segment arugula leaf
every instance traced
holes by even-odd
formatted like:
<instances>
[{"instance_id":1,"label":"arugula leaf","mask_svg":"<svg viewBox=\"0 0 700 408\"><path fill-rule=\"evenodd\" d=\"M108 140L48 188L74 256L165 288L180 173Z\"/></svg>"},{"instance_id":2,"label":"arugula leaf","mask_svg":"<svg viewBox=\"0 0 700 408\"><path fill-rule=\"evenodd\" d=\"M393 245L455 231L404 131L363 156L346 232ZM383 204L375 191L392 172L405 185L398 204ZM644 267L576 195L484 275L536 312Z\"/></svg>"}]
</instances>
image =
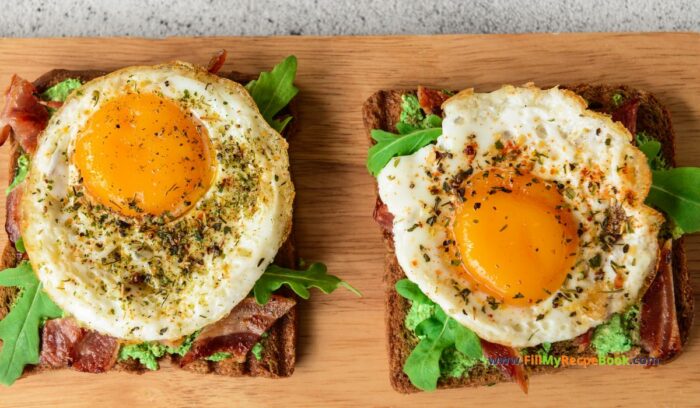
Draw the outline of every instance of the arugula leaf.
<instances>
[{"instance_id":1,"label":"arugula leaf","mask_svg":"<svg viewBox=\"0 0 700 408\"><path fill-rule=\"evenodd\" d=\"M649 166L653 170L660 170L668 168L665 159L662 155L661 150L661 143L645 133L646 132L641 132L636 135L636 146L644 153L647 158Z\"/></svg>"},{"instance_id":2,"label":"arugula leaf","mask_svg":"<svg viewBox=\"0 0 700 408\"><path fill-rule=\"evenodd\" d=\"M49 88L40 95L41 98L48 101L53 101L64 102L71 92L83 85L79 79L67 79Z\"/></svg>"},{"instance_id":3,"label":"arugula leaf","mask_svg":"<svg viewBox=\"0 0 700 408\"><path fill-rule=\"evenodd\" d=\"M408 357L405 362L403 370L408 376L412 384L418 388L425 391L430 391L435 390L437 386L437 382L440 377L440 358L444 350L448 347L449 343L443 339L441 334L435 339L426 338L420 341Z\"/></svg>"},{"instance_id":4,"label":"arugula leaf","mask_svg":"<svg viewBox=\"0 0 700 408\"><path fill-rule=\"evenodd\" d=\"M647 204L663 210L684 233L691 233L700 231L700 168L690 167L683 167L666 170L652 170L652 184L646 200Z\"/></svg>"},{"instance_id":5,"label":"arugula leaf","mask_svg":"<svg viewBox=\"0 0 700 408\"><path fill-rule=\"evenodd\" d=\"M40 347L39 330L45 320L62 316L63 312L42 290L42 285L35 275L30 264L27 262L23 262L15 268L10 268L0 272L0 286L11 287L19 287L21 290L10 311L0 323L0 338L3 342L0 351L0 383L11 386L22 374L26 364L38 364Z\"/></svg>"},{"instance_id":6,"label":"arugula leaf","mask_svg":"<svg viewBox=\"0 0 700 408\"><path fill-rule=\"evenodd\" d=\"M685 233L692 233L700 231L700 168L691 167L675 168L669 168L661 153L661 143L641 131L636 137L636 143L638 147L646 156L652 171L652 184L645 203L664 211L672 221L669 225L670 232L674 239L679 237Z\"/></svg>"},{"instance_id":7,"label":"arugula leaf","mask_svg":"<svg viewBox=\"0 0 700 408\"><path fill-rule=\"evenodd\" d=\"M362 294L359 291L346 282L335 276L327 274L327 267L321 263L313 263L304 271L285 268L273 264L269 265L261 277L255 284L253 291L256 300L258 304L264 304L268 302L273 292L279 289L282 285L286 285L290 288L303 299L308 299L310 295L309 289L313 287L320 289L324 294L329 294L339 287L344 287L359 296Z\"/></svg>"},{"instance_id":8,"label":"arugula leaf","mask_svg":"<svg viewBox=\"0 0 700 408\"><path fill-rule=\"evenodd\" d=\"M18 252L21 253L25 253L26 251L26 249L24 245L23 238L20 236L15 243L15 247Z\"/></svg>"},{"instance_id":9,"label":"arugula leaf","mask_svg":"<svg viewBox=\"0 0 700 408\"><path fill-rule=\"evenodd\" d=\"M427 392L436 389L437 383L442 374L441 361L445 353L454 353L455 349L465 357L467 361L475 361L483 360L483 353L479 339L474 332L463 326L454 319L450 317L436 304L429 299L419 288L416 284L406 278L397 282L395 286L398 293L413 302L412 309L417 305L426 305L434 307L435 313L426 318L416 326L414 331L420 341L406 360L403 370L409 377L413 385ZM451 356L455 358L461 356Z\"/></svg>"},{"instance_id":10,"label":"arugula leaf","mask_svg":"<svg viewBox=\"0 0 700 408\"><path fill-rule=\"evenodd\" d=\"M434 114L426 115L422 109L416 95L407 93L402 95L401 112L399 121L395 126L399 133L395 134L378 129L372 130L371 136L377 143L369 149L367 167L371 174L376 177L379 173L389 162L393 157L411 154L428 144L433 143L441 134L442 118Z\"/></svg>"},{"instance_id":11,"label":"arugula leaf","mask_svg":"<svg viewBox=\"0 0 700 408\"><path fill-rule=\"evenodd\" d=\"M395 285L397 292L403 297L412 301L423 303L433 303L420 289L418 285L407 279L403 279L398 281Z\"/></svg>"},{"instance_id":12,"label":"arugula leaf","mask_svg":"<svg viewBox=\"0 0 700 408\"><path fill-rule=\"evenodd\" d=\"M367 167L371 174L376 177L383 168L390 162L393 157L412 154L428 144L435 142L442 133L442 128L431 128L415 131L405 135L399 135L376 129L371 131L371 136L377 143L369 149L369 153L367 161Z\"/></svg>"},{"instance_id":13,"label":"arugula leaf","mask_svg":"<svg viewBox=\"0 0 700 408\"><path fill-rule=\"evenodd\" d=\"M293 84L295 78L297 67L297 58L293 55L288 57L273 68L271 72L262 72L257 80L250 81L246 86L246 88L257 105L263 117L277 132L281 132L291 120L291 115L279 120L274 118L296 95L299 90Z\"/></svg>"},{"instance_id":14,"label":"arugula leaf","mask_svg":"<svg viewBox=\"0 0 700 408\"><path fill-rule=\"evenodd\" d=\"M12 182L6 189L6 195L10 195L8 194L21 183L25 180L28 174L30 165L30 160L28 154L21 154L17 159L17 163L15 176Z\"/></svg>"}]
</instances>

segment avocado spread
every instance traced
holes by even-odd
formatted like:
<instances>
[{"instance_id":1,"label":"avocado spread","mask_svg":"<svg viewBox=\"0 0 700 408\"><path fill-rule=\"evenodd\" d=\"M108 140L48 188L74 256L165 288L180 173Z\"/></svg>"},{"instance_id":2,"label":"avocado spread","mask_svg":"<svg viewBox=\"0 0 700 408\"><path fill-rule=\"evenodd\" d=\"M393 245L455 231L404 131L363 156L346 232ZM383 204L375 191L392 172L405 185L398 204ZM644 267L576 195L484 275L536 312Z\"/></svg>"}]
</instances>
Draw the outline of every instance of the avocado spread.
<instances>
[{"instance_id":1,"label":"avocado spread","mask_svg":"<svg viewBox=\"0 0 700 408\"><path fill-rule=\"evenodd\" d=\"M591 344L601 358L611 353L623 353L629 351L638 342L639 336L639 307L635 305L626 312L622 314L614 314L609 321L598 326L595 330Z\"/></svg>"},{"instance_id":2,"label":"avocado spread","mask_svg":"<svg viewBox=\"0 0 700 408\"><path fill-rule=\"evenodd\" d=\"M412 94L402 94L402 110L400 115L400 119L396 126L400 134L405 134L416 130L441 127L442 122L442 117L432 114L427 115L424 113L416 96Z\"/></svg>"},{"instance_id":3,"label":"avocado spread","mask_svg":"<svg viewBox=\"0 0 700 408\"><path fill-rule=\"evenodd\" d=\"M186 337L182 343L177 347L167 346L157 342L147 342L135 344L131 344L122 346L119 352L118 360L121 361L132 359L136 360L145 367L150 370L159 370L158 358L159 359L167 354L175 354L183 357L190 349L199 332L198 331Z\"/></svg>"}]
</instances>

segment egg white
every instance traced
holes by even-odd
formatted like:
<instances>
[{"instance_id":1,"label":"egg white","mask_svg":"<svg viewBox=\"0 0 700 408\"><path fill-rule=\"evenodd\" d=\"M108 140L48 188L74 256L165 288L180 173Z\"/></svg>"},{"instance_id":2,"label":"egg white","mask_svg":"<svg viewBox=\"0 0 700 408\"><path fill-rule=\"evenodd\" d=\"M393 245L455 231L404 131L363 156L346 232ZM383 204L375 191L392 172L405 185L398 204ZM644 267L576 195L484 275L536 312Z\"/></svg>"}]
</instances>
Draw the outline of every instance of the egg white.
<instances>
[{"instance_id":1,"label":"egg white","mask_svg":"<svg viewBox=\"0 0 700 408\"><path fill-rule=\"evenodd\" d=\"M89 82L73 93L53 116L41 137L31 167L22 204L22 235L32 264L47 293L64 311L85 326L120 339L142 341L178 339L222 318L252 290L254 284L274 258L290 231L294 190L288 168L287 142L265 122L254 102L243 86L186 63L176 63L125 68ZM173 231L180 231L197 252L190 254L194 263L188 264L168 252L165 243L157 242L157 234L138 230L139 221L115 215L108 220L134 223L124 237L114 228L98 228L86 202L74 192L81 187L79 173L71 161L77 136L92 114L107 101L126 92L148 92L173 101L200 121L208 133L214 155L214 178L208 191L188 212L166 226ZM118 248L126 266L154 278L144 287L130 282L126 274L104 262ZM188 225L204 219L204 241L200 245L188 232ZM211 223L213 208L226 216L215 224ZM246 206L235 207L239 198ZM221 184L227 177L233 184Z\"/></svg>"},{"instance_id":2,"label":"egg white","mask_svg":"<svg viewBox=\"0 0 700 408\"><path fill-rule=\"evenodd\" d=\"M658 249L657 235L664 218L659 213L643 204L650 185L650 171L643 154L630 143L631 135L621 124L615 123L607 116L587 110L585 102L574 93L556 88L541 90L533 86L521 87L505 86L491 93L475 93L471 90L465 90L444 103L443 133L434 145L429 145L410 155L393 159L380 173L377 179L380 197L394 216L393 234L396 256L407 277L452 317L484 339L499 344L521 347L571 339L607 320L612 313L621 312L639 299L655 271ZM425 221L432 216L436 198L442 203L454 203L455 197L442 190L443 183L461 172L471 169L476 173L501 165L492 160L498 153L497 140L504 144L510 141L523 148L523 159L533 162L531 174L543 180L550 180L565 184L575 192L575 197L563 199L572 207L573 217L584 227L580 242L594 241L600 233L605 211L616 205L622 206L633 229L626 232L610 250L597 245L578 248L577 267L560 289L539 303L528 306L500 305L494 309L483 292L461 274L454 273L444 252L443 242L451 237L447 227L453 207L443 205L443 215L434 224ZM598 190L591 192L590 181L582 172L584 168L600 170L605 176ZM600 253L603 277L596 280L587 261ZM627 272L620 290L613 285L617 275L611 263L624 267ZM469 144L475 149L473 158L464 153ZM462 289L469 289L472 293L465 297ZM438 172L438 161L444 173Z\"/></svg>"}]
</instances>

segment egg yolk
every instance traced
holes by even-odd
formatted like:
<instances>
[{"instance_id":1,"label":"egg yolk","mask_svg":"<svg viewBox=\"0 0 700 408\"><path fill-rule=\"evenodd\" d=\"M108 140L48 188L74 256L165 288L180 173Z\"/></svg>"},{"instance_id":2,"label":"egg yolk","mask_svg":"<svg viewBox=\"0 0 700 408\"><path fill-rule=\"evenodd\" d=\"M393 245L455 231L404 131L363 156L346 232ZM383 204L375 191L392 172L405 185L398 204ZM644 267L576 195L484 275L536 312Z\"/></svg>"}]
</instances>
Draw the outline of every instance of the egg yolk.
<instances>
[{"instance_id":1,"label":"egg yolk","mask_svg":"<svg viewBox=\"0 0 700 408\"><path fill-rule=\"evenodd\" d=\"M465 201L457 207L452 226L452 233L461 257L464 272L477 288L493 297L500 303L524 306L545 298L560 288L575 261L579 242L575 220L555 185L538 179L530 175L522 175L504 171L493 170L474 174L465 186Z\"/></svg>"},{"instance_id":2,"label":"egg yolk","mask_svg":"<svg viewBox=\"0 0 700 408\"><path fill-rule=\"evenodd\" d=\"M91 198L103 205L126 216L132 217L147 214L158 216L165 214L177 216L195 204L208 188L213 174L210 142L205 128L189 113L180 108L175 102L150 93L131 93L116 97L102 104L99 110L94 112L78 135L72 160L80 173L83 184Z\"/></svg>"}]
</instances>

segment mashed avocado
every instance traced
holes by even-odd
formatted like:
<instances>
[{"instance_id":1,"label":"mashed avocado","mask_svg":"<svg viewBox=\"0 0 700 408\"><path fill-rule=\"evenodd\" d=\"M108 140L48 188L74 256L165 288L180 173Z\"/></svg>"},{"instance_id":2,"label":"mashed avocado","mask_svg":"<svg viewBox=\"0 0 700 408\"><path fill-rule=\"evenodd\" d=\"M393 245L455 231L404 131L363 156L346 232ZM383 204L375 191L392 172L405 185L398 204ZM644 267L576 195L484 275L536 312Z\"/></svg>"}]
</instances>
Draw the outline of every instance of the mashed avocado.
<instances>
[{"instance_id":1,"label":"mashed avocado","mask_svg":"<svg viewBox=\"0 0 700 408\"><path fill-rule=\"evenodd\" d=\"M410 330L414 332L419 323L432 316L435 312L435 306L431 304L421 303L416 302L412 302L411 307L405 318L405 326Z\"/></svg>"},{"instance_id":2,"label":"mashed avocado","mask_svg":"<svg viewBox=\"0 0 700 408\"><path fill-rule=\"evenodd\" d=\"M70 78L72 79L67 79L49 88L43 93L41 94L41 98L45 100L52 101L64 102L70 93L74 90L80 87L82 84L80 80Z\"/></svg>"},{"instance_id":3,"label":"mashed avocado","mask_svg":"<svg viewBox=\"0 0 700 408\"><path fill-rule=\"evenodd\" d=\"M442 121L441 117L433 114L425 115L416 96L412 94L402 94L402 109L399 122L395 125L400 134L406 134L417 130L424 129L441 127Z\"/></svg>"},{"instance_id":4,"label":"mashed avocado","mask_svg":"<svg viewBox=\"0 0 700 408\"><path fill-rule=\"evenodd\" d=\"M158 343L140 343L138 344L134 344L122 346L119 353L119 360L121 361L129 359L137 360L143 366L150 370L158 370L159 366L158 359L164 356L167 352L168 347Z\"/></svg>"},{"instance_id":5,"label":"mashed avocado","mask_svg":"<svg viewBox=\"0 0 700 408\"><path fill-rule=\"evenodd\" d=\"M400 121L409 124L413 126L419 127L425 116L420 106L418 99L415 95L409 94L403 94L402 97L402 110L400 116Z\"/></svg>"},{"instance_id":6,"label":"mashed avocado","mask_svg":"<svg viewBox=\"0 0 700 408\"><path fill-rule=\"evenodd\" d=\"M179 347L175 347L167 346L157 342L147 342L135 344L131 344L122 346L119 352L118 360L121 361L132 359L136 360L145 367L150 370L159 370L158 359L167 354L175 354L182 357L189 351L193 343L199 332L199 330L186 337Z\"/></svg>"},{"instance_id":7,"label":"mashed avocado","mask_svg":"<svg viewBox=\"0 0 700 408\"><path fill-rule=\"evenodd\" d=\"M443 377L447 377L460 378L468 374L469 370L474 366L481 362L486 362L486 358L477 359L471 358L460 352L455 347L450 347L444 350L440 360L440 372Z\"/></svg>"},{"instance_id":8,"label":"mashed avocado","mask_svg":"<svg viewBox=\"0 0 700 408\"><path fill-rule=\"evenodd\" d=\"M219 362L227 359L233 356L229 353L225 352L217 352L206 358L206 360L214 362Z\"/></svg>"},{"instance_id":9,"label":"mashed avocado","mask_svg":"<svg viewBox=\"0 0 700 408\"><path fill-rule=\"evenodd\" d=\"M264 332L261 337L260 341L259 341L255 344L251 350L251 352L255 359L259 361L262 360L262 356L264 349L264 342L267 337L268 337L268 333Z\"/></svg>"},{"instance_id":10,"label":"mashed avocado","mask_svg":"<svg viewBox=\"0 0 700 408\"><path fill-rule=\"evenodd\" d=\"M632 306L626 313L613 315L609 321L597 327L595 330L591 343L593 347L601 358L611 353L623 353L628 351L638 342L639 334L639 310L638 306Z\"/></svg>"}]
</instances>

